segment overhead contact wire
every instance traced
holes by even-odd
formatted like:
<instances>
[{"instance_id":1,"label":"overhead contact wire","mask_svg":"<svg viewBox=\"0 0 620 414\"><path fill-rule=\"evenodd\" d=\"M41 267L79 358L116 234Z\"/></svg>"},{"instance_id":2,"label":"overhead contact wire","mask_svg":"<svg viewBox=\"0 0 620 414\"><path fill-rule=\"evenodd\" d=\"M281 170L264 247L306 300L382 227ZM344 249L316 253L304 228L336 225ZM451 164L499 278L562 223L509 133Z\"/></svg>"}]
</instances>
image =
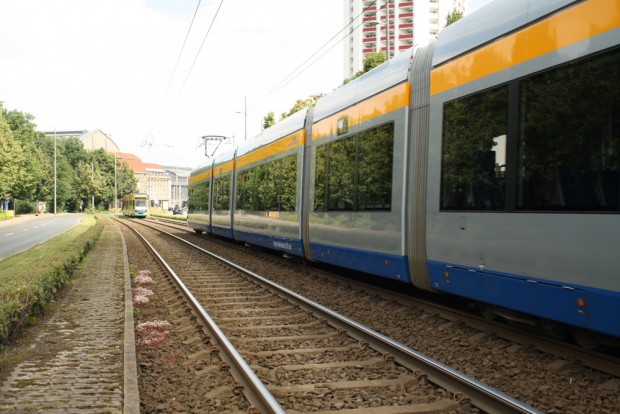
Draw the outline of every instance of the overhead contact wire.
<instances>
[{"instance_id":1,"label":"overhead contact wire","mask_svg":"<svg viewBox=\"0 0 620 414\"><path fill-rule=\"evenodd\" d=\"M222 6L225 0L221 0L221 1L215 13L207 31L198 50L183 82L178 92L172 107L176 106L176 104L193 69L197 60L206 41L216 20ZM159 129L156 135L159 135L166 124L172 110L172 108L167 114L165 119L163 123Z\"/></svg>"},{"instance_id":2,"label":"overhead contact wire","mask_svg":"<svg viewBox=\"0 0 620 414\"><path fill-rule=\"evenodd\" d=\"M303 62L299 65L288 75L268 92L267 92L263 98L258 101L259 103L266 99L271 95L279 91L308 69L317 61L336 46L342 42L346 37L346 36L342 38L328 49L321 54L318 58L313 60L312 63L298 73L295 73L307 63L311 60L337 37L348 28L361 16L372 7L376 5L377 1L376 0L365 8L354 18L320 47ZM363 19L361 23L355 26L353 30L355 30L363 24Z\"/></svg>"},{"instance_id":3,"label":"overhead contact wire","mask_svg":"<svg viewBox=\"0 0 620 414\"><path fill-rule=\"evenodd\" d=\"M188 29L181 49L178 55L174 68L172 72L163 98L159 105L153 125L153 127L149 130L153 130L156 122L159 117L162 108L165 101L168 96L169 90L175 75L182 55L184 50L196 17L202 0L198 0L198 3Z\"/></svg>"}]
</instances>

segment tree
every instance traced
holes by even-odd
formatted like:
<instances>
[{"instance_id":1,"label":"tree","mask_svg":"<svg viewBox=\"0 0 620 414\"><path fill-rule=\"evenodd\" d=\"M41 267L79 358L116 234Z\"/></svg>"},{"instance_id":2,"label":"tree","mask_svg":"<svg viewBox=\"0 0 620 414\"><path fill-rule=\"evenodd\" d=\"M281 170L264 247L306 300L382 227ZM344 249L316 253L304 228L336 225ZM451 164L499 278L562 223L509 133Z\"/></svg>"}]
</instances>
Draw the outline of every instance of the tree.
<instances>
[{"instance_id":1,"label":"tree","mask_svg":"<svg viewBox=\"0 0 620 414\"><path fill-rule=\"evenodd\" d=\"M344 85L357 78L377 67L384 63L386 60L386 55L382 52L371 52L365 57L363 65L363 70L359 71L350 78L348 78L343 81L343 85Z\"/></svg>"},{"instance_id":2,"label":"tree","mask_svg":"<svg viewBox=\"0 0 620 414\"><path fill-rule=\"evenodd\" d=\"M367 55L364 61L363 70L356 73L352 78L346 79L343 81L343 85L371 70L385 62L386 58L385 54L381 52L372 52ZM280 120L282 120L307 107L314 107L318 101L324 94L313 95L304 100L298 99L291 109L287 112L282 113ZM269 112L263 119L263 127L266 129L275 124L275 120L273 112Z\"/></svg>"},{"instance_id":3,"label":"tree","mask_svg":"<svg viewBox=\"0 0 620 414\"><path fill-rule=\"evenodd\" d=\"M287 118L297 112L305 108L314 107L320 98L325 95L322 94L318 95L312 95L308 98L304 100L298 99L290 110L281 114L280 121ZM263 118L263 128L266 129L270 127L275 124L275 116L272 110Z\"/></svg>"},{"instance_id":4,"label":"tree","mask_svg":"<svg viewBox=\"0 0 620 414\"><path fill-rule=\"evenodd\" d=\"M268 128L272 126L276 123L274 111L270 111L263 119L263 130Z\"/></svg>"},{"instance_id":5,"label":"tree","mask_svg":"<svg viewBox=\"0 0 620 414\"><path fill-rule=\"evenodd\" d=\"M117 165L117 195L120 200L123 196L137 192L137 180L135 176L134 172L128 165L126 161L122 161L121 165Z\"/></svg>"},{"instance_id":6,"label":"tree","mask_svg":"<svg viewBox=\"0 0 620 414\"><path fill-rule=\"evenodd\" d=\"M76 173L74 179L73 188L74 186L74 198L76 202L76 206L79 210L79 206L87 206L91 200L91 196L94 192L93 185L91 163L80 161L75 168Z\"/></svg>"},{"instance_id":7,"label":"tree","mask_svg":"<svg viewBox=\"0 0 620 414\"><path fill-rule=\"evenodd\" d=\"M282 113L280 121L307 107L314 107L318 101L323 95L320 95L313 95L306 99L307 100L302 100L298 99L291 109L288 112Z\"/></svg>"},{"instance_id":8,"label":"tree","mask_svg":"<svg viewBox=\"0 0 620 414\"><path fill-rule=\"evenodd\" d=\"M36 124L33 123L34 116L14 110L8 111L2 107L2 113L11 131L13 137L21 149L24 156L24 161L18 173L18 184L14 189L12 196L16 198L29 200L34 198L39 183L43 180L45 172L42 167L42 154L35 144L42 134L36 131Z\"/></svg>"},{"instance_id":9,"label":"tree","mask_svg":"<svg viewBox=\"0 0 620 414\"><path fill-rule=\"evenodd\" d=\"M0 114L0 200L8 200L13 197L19 184L20 174L20 170L24 168L25 157L19 143L13 137L13 135L1 111ZM6 208L6 203L3 207Z\"/></svg>"},{"instance_id":10,"label":"tree","mask_svg":"<svg viewBox=\"0 0 620 414\"><path fill-rule=\"evenodd\" d=\"M363 73L366 73L386 62L386 55L381 52L370 52L364 60L363 69Z\"/></svg>"},{"instance_id":11,"label":"tree","mask_svg":"<svg viewBox=\"0 0 620 414\"><path fill-rule=\"evenodd\" d=\"M118 164L114 156L101 149L90 152L84 149L82 141L76 137L50 137L36 130L35 116L15 110L7 111L0 101L0 200L6 200L1 208L7 208L7 200L17 198L29 201L44 201L52 210L54 203L54 193L56 193L56 208L61 211L78 211L83 203L91 204L93 199L95 205L103 204L107 206L113 205L116 184L118 198L136 191L137 183L134 173L126 163Z\"/></svg>"},{"instance_id":12,"label":"tree","mask_svg":"<svg viewBox=\"0 0 620 414\"><path fill-rule=\"evenodd\" d=\"M446 19L446 23L445 27L447 27L452 24L459 20L463 17L463 12L455 9L447 15Z\"/></svg>"}]
</instances>

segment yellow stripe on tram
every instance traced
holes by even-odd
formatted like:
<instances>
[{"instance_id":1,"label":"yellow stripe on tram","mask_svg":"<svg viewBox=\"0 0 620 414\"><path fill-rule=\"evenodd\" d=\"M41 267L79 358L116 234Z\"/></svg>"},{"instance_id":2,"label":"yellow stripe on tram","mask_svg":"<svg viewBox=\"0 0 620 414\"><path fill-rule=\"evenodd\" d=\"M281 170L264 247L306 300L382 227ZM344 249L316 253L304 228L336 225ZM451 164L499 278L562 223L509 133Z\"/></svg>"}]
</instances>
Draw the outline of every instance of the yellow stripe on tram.
<instances>
[{"instance_id":1,"label":"yellow stripe on tram","mask_svg":"<svg viewBox=\"0 0 620 414\"><path fill-rule=\"evenodd\" d=\"M280 139L261 148L255 150L238 158L237 161L237 168L241 168L267 158L297 147L305 143L305 130L301 130L297 132Z\"/></svg>"},{"instance_id":2,"label":"yellow stripe on tram","mask_svg":"<svg viewBox=\"0 0 620 414\"><path fill-rule=\"evenodd\" d=\"M316 123L312 126L312 140L316 140L327 136L336 134L338 127L338 120L343 118L348 117L348 126L351 127L368 121L372 119L409 105L411 94L411 87L408 82L404 82L390 89L361 102L336 114L322 120Z\"/></svg>"},{"instance_id":3,"label":"yellow stripe on tram","mask_svg":"<svg viewBox=\"0 0 620 414\"><path fill-rule=\"evenodd\" d=\"M582 4L577 5L521 31L506 37L471 53L439 67L431 73L431 96L506 69L562 48L588 39L619 27L620 23L620 2L616 0L591 0Z\"/></svg>"}]
</instances>

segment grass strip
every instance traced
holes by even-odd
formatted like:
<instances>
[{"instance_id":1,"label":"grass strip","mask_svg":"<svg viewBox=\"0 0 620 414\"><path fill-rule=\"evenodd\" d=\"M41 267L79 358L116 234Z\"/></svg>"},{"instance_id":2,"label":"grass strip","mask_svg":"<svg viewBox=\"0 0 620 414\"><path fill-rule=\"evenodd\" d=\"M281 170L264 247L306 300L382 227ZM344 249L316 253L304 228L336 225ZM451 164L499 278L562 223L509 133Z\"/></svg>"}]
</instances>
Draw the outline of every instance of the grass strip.
<instances>
[{"instance_id":1,"label":"grass strip","mask_svg":"<svg viewBox=\"0 0 620 414\"><path fill-rule=\"evenodd\" d=\"M186 222L187 220L187 216L181 216L165 214L149 213L149 216L154 217L167 219Z\"/></svg>"},{"instance_id":2,"label":"grass strip","mask_svg":"<svg viewBox=\"0 0 620 414\"><path fill-rule=\"evenodd\" d=\"M104 226L103 220L98 220L93 216L84 216L80 225L33 248L2 260L0 267L0 344L6 343L13 334L32 321L36 320L36 316L41 314L48 303L54 299L55 295L75 272L86 255L94 246L101 234Z\"/></svg>"}]
</instances>

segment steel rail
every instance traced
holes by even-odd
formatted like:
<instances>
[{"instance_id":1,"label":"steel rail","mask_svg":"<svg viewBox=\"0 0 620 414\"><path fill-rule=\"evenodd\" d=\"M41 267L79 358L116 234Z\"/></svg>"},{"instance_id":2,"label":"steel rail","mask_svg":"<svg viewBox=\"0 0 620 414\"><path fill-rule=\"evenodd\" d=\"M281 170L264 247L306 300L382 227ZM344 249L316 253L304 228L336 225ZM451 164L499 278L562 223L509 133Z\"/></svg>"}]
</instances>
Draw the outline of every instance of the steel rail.
<instances>
[{"instance_id":1,"label":"steel rail","mask_svg":"<svg viewBox=\"0 0 620 414\"><path fill-rule=\"evenodd\" d=\"M243 386L244 393L250 402L263 413L284 414L284 410L249 366L210 316L183 282L158 252L146 239L143 235L126 223L122 223L135 233L153 254L171 276L174 283L189 303L192 308L201 319L213 344L221 350L220 355L230 368L231 373L236 380Z\"/></svg>"},{"instance_id":2,"label":"steel rail","mask_svg":"<svg viewBox=\"0 0 620 414\"><path fill-rule=\"evenodd\" d=\"M430 301L426 299L416 298L382 288L356 280L350 279L331 273L320 271L331 278L336 278L365 291L372 289L374 294L378 290L383 294L401 303L410 304L437 312L443 317L449 320L456 320L450 314L456 315L464 321L466 325L485 332L492 328L494 333L500 337L524 345L531 345L540 351L570 360L579 360L582 365L616 377L620 376L620 359L594 350L583 349L564 340L546 336L538 332L533 332L525 327L511 326L501 322L486 320L466 312ZM183 221L160 218L148 222L180 230L185 230L191 234L195 234L192 229L184 225ZM318 272L319 270L315 268L313 270Z\"/></svg>"},{"instance_id":3,"label":"steel rail","mask_svg":"<svg viewBox=\"0 0 620 414\"><path fill-rule=\"evenodd\" d=\"M300 304L313 313L324 318L333 326L343 329L353 337L367 342L369 346L384 354L393 356L398 363L412 370L418 369L427 374L427 378L432 382L454 393L461 393L469 398L475 406L487 412L496 413L541 414L541 412L530 406L505 394L498 390L453 369L440 362L418 352L326 307L261 276L199 246L170 233L143 223L140 224L150 227L182 242L204 253L269 286L296 304Z\"/></svg>"}]
</instances>

